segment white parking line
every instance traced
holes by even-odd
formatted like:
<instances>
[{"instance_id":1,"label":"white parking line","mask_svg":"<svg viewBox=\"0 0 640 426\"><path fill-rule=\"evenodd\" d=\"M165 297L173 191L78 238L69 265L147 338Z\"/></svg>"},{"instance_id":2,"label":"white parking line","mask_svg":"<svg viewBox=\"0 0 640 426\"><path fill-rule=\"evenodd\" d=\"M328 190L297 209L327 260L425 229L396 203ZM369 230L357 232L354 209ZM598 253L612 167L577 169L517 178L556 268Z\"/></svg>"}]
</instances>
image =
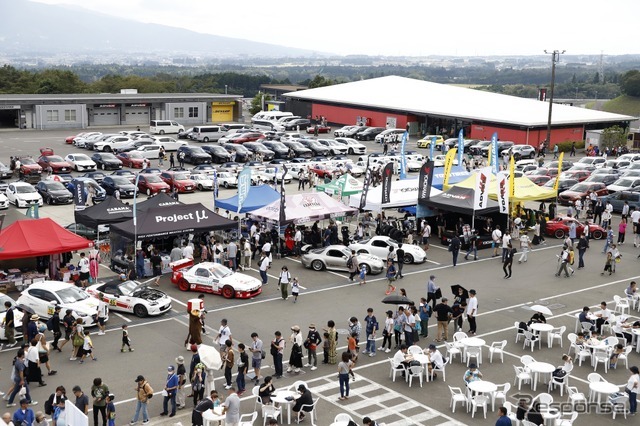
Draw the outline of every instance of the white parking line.
<instances>
[{"instance_id":1,"label":"white parking line","mask_svg":"<svg viewBox=\"0 0 640 426\"><path fill-rule=\"evenodd\" d=\"M117 316L127 322L132 322L132 320L119 313L115 312L111 312L112 314Z\"/></svg>"}]
</instances>

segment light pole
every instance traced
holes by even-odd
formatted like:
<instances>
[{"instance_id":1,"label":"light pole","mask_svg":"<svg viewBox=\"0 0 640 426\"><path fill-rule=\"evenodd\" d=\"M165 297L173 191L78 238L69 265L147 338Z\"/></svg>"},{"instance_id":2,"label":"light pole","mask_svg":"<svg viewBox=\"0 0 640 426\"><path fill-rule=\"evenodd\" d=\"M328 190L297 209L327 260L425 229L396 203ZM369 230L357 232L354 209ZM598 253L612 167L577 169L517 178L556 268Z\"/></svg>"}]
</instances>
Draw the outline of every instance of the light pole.
<instances>
[{"instance_id":1,"label":"light pole","mask_svg":"<svg viewBox=\"0 0 640 426\"><path fill-rule=\"evenodd\" d=\"M229 94L228 93L228 85L225 84L225 95Z\"/></svg>"},{"instance_id":2,"label":"light pole","mask_svg":"<svg viewBox=\"0 0 640 426\"><path fill-rule=\"evenodd\" d=\"M551 79L550 94L548 116L546 138L546 145L550 148L551 127L552 115L552 108L554 96L555 76L555 72L556 64L559 60L559 56L565 53L565 50L560 51L556 50L550 51L544 50L544 54L550 54L552 61L552 70Z\"/></svg>"},{"instance_id":3,"label":"light pole","mask_svg":"<svg viewBox=\"0 0 640 426\"><path fill-rule=\"evenodd\" d=\"M134 185L135 185L133 202L133 215L134 237L134 257L137 251L137 199L138 187L140 174L139 172L136 176L136 177Z\"/></svg>"}]
</instances>

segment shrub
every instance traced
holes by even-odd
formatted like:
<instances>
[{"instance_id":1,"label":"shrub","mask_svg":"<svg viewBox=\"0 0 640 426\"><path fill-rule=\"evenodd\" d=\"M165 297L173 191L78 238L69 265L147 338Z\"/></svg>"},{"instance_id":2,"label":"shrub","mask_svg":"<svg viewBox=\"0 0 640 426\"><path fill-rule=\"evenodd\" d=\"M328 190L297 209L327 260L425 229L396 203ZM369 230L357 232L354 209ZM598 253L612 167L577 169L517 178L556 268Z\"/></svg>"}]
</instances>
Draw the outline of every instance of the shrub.
<instances>
[{"instance_id":1,"label":"shrub","mask_svg":"<svg viewBox=\"0 0 640 426\"><path fill-rule=\"evenodd\" d=\"M559 152L570 152L572 147L573 141L566 141L555 144L558 146ZM584 149L585 147L585 141L583 140L581 141L575 141L576 143L576 149Z\"/></svg>"}]
</instances>

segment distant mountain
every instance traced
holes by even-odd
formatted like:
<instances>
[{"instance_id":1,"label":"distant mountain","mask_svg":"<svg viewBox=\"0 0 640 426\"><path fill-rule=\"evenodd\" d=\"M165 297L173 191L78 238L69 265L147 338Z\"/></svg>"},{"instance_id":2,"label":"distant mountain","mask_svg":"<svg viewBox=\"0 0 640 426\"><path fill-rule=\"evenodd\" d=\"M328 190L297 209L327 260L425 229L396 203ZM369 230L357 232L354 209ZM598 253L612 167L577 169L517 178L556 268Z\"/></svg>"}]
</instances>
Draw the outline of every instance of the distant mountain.
<instances>
[{"instance_id":1,"label":"distant mountain","mask_svg":"<svg viewBox=\"0 0 640 426\"><path fill-rule=\"evenodd\" d=\"M196 55L209 58L216 57L226 58L247 56L266 57L309 57L319 54L314 51L256 42L235 38L212 35L156 24L147 24L93 12L80 8L31 2L26 0L2 0L0 4L0 14L2 21L0 28L0 53L9 54L39 54L47 56L66 53L70 55L100 53L115 55L137 54L142 53L148 58L150 53L159 52L162 58L178 55Z\"/></svg>"}]
</instances>

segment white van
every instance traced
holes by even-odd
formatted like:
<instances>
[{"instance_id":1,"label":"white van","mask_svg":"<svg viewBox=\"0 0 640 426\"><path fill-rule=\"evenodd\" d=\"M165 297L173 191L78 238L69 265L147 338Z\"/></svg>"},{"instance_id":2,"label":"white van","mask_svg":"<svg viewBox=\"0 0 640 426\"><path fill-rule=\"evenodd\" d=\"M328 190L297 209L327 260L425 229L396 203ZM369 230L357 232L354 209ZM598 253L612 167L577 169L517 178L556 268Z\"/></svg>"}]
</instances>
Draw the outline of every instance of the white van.
<instances>
[{"instance_id":1,"label":"white van","mask_svg":"<svg viewBox=\"0 0 640 426\"><path fill-rule=\"evenodd\" d=\"M175 133L184 132L185 129L184 126L175 121L169 120L150 120L150 128L149 132L152 134L156 134Z\"/></svg>"},{"instance_id":2,"label":"white van","mask_svg":"<svg viewBox=\"0 0 640 426\"><path fill-rule=\"evenodd\" d=\"M256 120L276 121L283 117L293 116L293 113L289 112L277 111L262 111L252 116L252 123Z\"/></svg>"},{"instance_id":3,"label":"white van","mask_svg":"<svg viewBox=\"0 0 640 426\"><path fill-rule=\"evenodd\" d=\"M378 143L382 143L385 139L386 137L391 135L395 135L399 143L402 139L402 135L404 134L405 130L406 129L402 129L392 128L391 129L387 129L382 132L375 137L375 142Z\"/></svg>"},{"instance_id":4,"label":"white van","mask_svg":"<svg viewBox=\"0 0 640 426\"><path fill-rule=\"evenodd\" d=\"M244 123L218 123L218 125L223 127L228 130L239 129L244 129L249 128L249 125Z\"/></svg>"},{"instance_id":5,"label":"white van","mask_svg":"<svg viewBox=\"0 0 640 426\"><path fill-rule=\"evenodd\" d=\"M205 125L203 126L194 126L191 136L192 140L200 142L218 141L222 137L226 134L227 130L225 127L218 125Z\"/></svg>"},{"instance_id":6,"label":"white van","mask_svg":"<svg viewBox=\"0 0 640 426\"><path fill-rule=\"evenodd\" d=\"M269 131L274 130L279 130L281 129L276 129L276 123L271 121L265 120L253 120L252 124L252 128L259 130L265 130ZM283 126L277 126L279 127L283 129Z\"/></svg>"}]
</instances>

